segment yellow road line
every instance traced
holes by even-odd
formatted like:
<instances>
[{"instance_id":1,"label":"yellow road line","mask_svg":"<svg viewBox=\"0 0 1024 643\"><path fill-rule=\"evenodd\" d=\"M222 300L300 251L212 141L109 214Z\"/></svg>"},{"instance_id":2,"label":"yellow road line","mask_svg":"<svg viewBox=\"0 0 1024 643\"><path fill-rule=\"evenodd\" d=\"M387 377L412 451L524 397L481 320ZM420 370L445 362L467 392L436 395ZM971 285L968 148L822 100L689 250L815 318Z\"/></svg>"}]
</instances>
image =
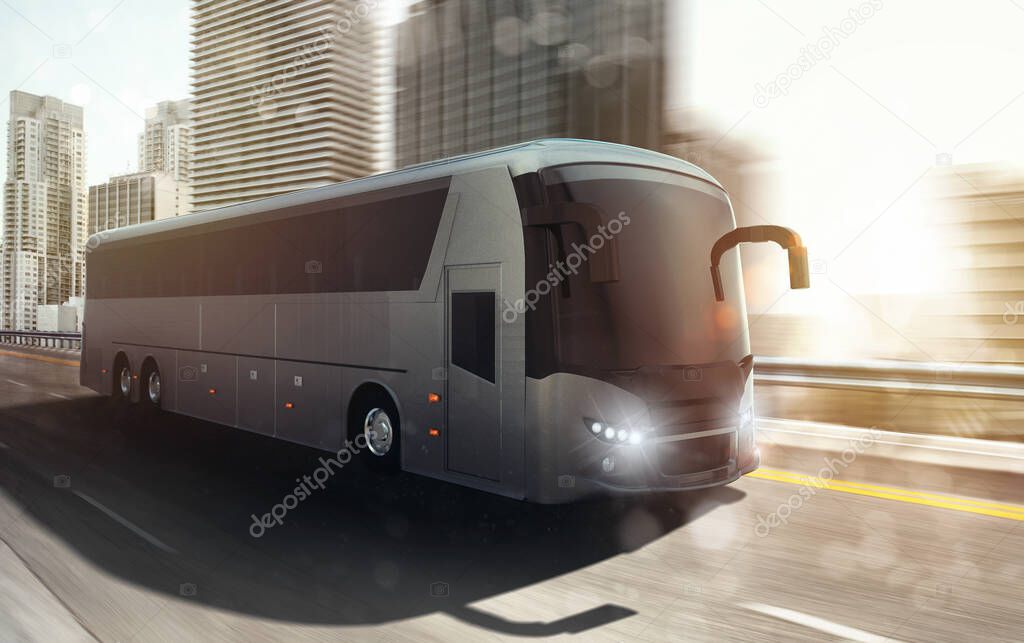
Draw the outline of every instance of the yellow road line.
<instances>
[{"instance_id":1,"label":"yellow road line","mask_svg":"<svg viewBox=\"0 0 1024 643\"><path fill-rule=\"evenodd\" d=\"M813 476L778 470L762 468L750 474L750 477L824 489L857 495L861 495L965 512L1024 521L1024 506L984 501L938 494L912 491L901 489L833 479L829 480Z\"/></svg>"},{"instance_id":2,"label":"yellow road line","mask_svg":"<svg viewBox=\"0 0 1024 643\"><path fill-rule=\"evenodd\" d=\"M76 367L80 365L79 361L68 360L50 356L16 352L3 350L0 350L0 356L14 357L44 362Z\"/></svg>"},{"instance_id":3,"label":"yellow road line","mask_svg":"<svg viewBox=\"0 0 1024 643\"><path fill-rule=\"evenodd\" d=\"M844 487L852 487L869 491L876 491L882 493L898 493L902 495L942 501L952 501L975 506L1012 511L1024 511L1024 506L1018 505L951 496L944 494L908 490L857 482L832 479L831 482ZM810 480L815 485L820 479L821 483L828 482L824 479L792 472L768 468L758 470L777 479L788 477L790 481L803 484Z\"/></svg>"}]
</instances>

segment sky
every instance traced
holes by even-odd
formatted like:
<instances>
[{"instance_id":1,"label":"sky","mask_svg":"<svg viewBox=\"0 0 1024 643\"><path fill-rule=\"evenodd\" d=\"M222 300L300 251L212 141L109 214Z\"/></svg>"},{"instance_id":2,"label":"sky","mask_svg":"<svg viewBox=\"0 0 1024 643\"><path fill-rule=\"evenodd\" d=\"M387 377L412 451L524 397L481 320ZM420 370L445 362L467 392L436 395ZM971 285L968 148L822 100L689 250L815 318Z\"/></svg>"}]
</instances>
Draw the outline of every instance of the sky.
<instances>
[{"instance_id":1,"label":"sky","mask_svg":"<svg viewBox=\"0 0 1024 643\"><path fill-rule=\"evenodd\" d=\"M978 0L967 4L942 0L816 0L696 0L690 35L694 48L694 75L686 91L729 138L754 143L773 160L764 167L770 180L777 183L776 196L754 206L772 222L796 226L829 279L814 280L832 288L839 305L847 297L833 286L860 292L928 292L942 289L940 264L946 260L930 241L927 223L935 208L931 192L944 164L1001 163L1018 173L1024 142L1024 79L1019 72L1024 66L1024 2L1017 0ZM840 30L829 56L795 71L787 93L756 102L758 85L766 86L799 60L802 48ZM823 287L786 295L785 305L821 310ZM866 3L871 16L843 32L843 19Z\"/></svg>"},{"instance_id":2,"label":"sky","mask_svg":"<svg viewBox=\"0 0 1024 643\"><path fill-rule=\"evenodd\" d=\"M1024 67L1024 0L980 0L970 3L906 0L688 0L684 11L680 0L671 0L669 35L676 35L678 46L690 48L690 65L674 64L670 107L693 106L729 138L754 144L770 160L766 168L777 187L770 200L753 204L771 222L798 226L816 258L837 275L845 271L850 288L869 290L925 287L926 245L910 243L928 209L924 191L937 164L1019 160L1024 146L1024 81L1017 72ZM6 117L10 89L53 95L85 107L89 185L136 168L136 135L141 131L145 109L159 101L189 96L187 0L123 0L0 0L0 31L5 63L0 68L0 109ZM804 46L819 45L823 37L833 42L827 56L798 68ZM879 256L896 258L899 271L863 270L864 265L882 266ZM781 76L790 78L785 92L770 96L767 88ZM843 23L851 10L869 15Z\"/></svg>"},{"instance_id":3,"label":"sky","mask_svg":"<svg viewBox=\"0 0 1024 643\"><path fill-rule=\"evenodd\" d=\"M0 68L0 106L5 122L9 111L9 92L14 89L54 96L84 107L87 142L87 184L104 182L112 174L137 169L136 136L142 131L145 109L162 100L186 98L189 94L188 3L184 0L145 2L141 0L65 0L1 0L0 5L0 39L2 43L4 64ZM6 176L6 157L1 168Z\"/></svg>"}]
</instances>

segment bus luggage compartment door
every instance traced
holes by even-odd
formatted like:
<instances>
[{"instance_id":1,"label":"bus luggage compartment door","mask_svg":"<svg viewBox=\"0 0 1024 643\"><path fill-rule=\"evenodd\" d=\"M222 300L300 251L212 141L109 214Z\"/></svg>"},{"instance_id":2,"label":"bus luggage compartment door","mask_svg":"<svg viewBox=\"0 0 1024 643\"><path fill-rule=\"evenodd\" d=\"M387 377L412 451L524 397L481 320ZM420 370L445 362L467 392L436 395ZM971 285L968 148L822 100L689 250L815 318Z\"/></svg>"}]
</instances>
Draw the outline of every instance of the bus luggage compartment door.
<instances>
[{"instance_id":1,"label":"bus luggage compartment door","mask_svg":"<svg viewBox=\"0 0 1024 643\"><path fill-rule=\"evenodd\" d=\"M500 269L497 265L449 268L446 272L446 313L447 407L447 470L496 481L500 479L501 461L500 394L501 384L500 340L501 330L498 306L500 287Z\"/></svg>"}]
</instances>

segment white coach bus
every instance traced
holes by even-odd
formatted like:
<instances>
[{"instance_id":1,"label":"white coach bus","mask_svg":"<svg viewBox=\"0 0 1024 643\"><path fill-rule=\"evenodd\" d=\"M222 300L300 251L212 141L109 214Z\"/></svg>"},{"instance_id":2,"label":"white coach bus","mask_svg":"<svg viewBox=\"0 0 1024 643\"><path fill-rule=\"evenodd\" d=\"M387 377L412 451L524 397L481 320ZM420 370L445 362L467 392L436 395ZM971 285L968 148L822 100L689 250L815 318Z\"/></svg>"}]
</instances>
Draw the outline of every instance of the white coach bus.
<instances>
[{"instance_id":1,"label":"white coach bus","mask_svg":"<svg viewBox=\"0 0 1024 643\"><path fill-rule=\"evenodd\" d=\"M379 469L404 470L503 495L538 502L565 502L591 493L689 489L728 483L759 466L753 417L752 365L738 252L726 252L742 241L776 241L790 252L791 287L807 287L806 252L793 232L772 226L737 229L726 191L702 169L672 157L628 146L577 140L542 140L100 234L89 240L81 384L128 404L158 408L333 452L362 433L370 444L358 457Z\"/></svg>"}]
</instances>

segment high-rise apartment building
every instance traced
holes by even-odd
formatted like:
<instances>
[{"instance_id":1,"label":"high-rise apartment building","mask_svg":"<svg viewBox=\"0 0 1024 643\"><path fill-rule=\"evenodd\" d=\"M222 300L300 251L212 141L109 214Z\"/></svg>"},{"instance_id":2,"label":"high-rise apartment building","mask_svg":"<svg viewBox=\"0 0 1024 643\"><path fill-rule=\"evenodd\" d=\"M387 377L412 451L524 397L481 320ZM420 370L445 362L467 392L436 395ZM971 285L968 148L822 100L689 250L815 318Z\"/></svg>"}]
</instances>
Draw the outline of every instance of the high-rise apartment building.
<instances>
[{"instance_id":1,"label":"high-rise apartment building","mask_svg":"<svg viewBox=\"0 0 1024 643\"><path fill-rule=\"evenodd\" d=\"M138 160L139 172L162 172L170 176L175 182L175 215L188 214L191 210L191 198L190 173L192 150L192 115L191 104L187 99L177 101L163 101L146 110L145 128L138 138Z\"/></svg>"},{"instance_id":2,"label":"high-rise apartment building","mask_svg":"<svg viewBox=\"0 0 1024 643\"><path fill-rule=\"evenodd\" d=\"M178 215L177 189L179 184L168 172L141 172L112 177L107 183L90 186L88 198L89 208L88 230L90 235L104 231L150 221L174 217Z\"/></svg>"},{"instance_id":3,"label":"high-rise apartment building","mask_svg":"<svg viewBox=\"0 0 1024 643\"><path fill-rule=\"evenodd\" d=\"M192 0L193 131L193 206L198 211L368 175L377 170L383 117L380 105L382 40L377 25L384 3L366 0L297 0L289 3L272 0Z\"/></svg>"},{"instance_id":4,"label":"high-rise apartment building","mask_svg":"<svg viewBox=\"0 0 1024 643\"><path fill-rule=\"evenodd\" d=\"M13 91L10 96L10 117L8 122L7 175L4 185L3 244L0 250L0 271L3 277L0 292L0 327L21 330L36 328L37 306L60 304L83 294L87 211L85 183L85 142L83 109L52 97Z\"/></svg>"},{"instance_id":5,"label":"high-rise apartment building","mask_svg":"<svg viewBox=\"0 0 1024 643\"><path fill-rule=\"evenodd\" d=\"M402 166L547 136L568 136L624 143L658 150L664 101L664 0L537 0L529 3L500 0L423 0L411 6L408 19L399 26L396 48L395 162Z\"/></svg>"}]
</instances>

